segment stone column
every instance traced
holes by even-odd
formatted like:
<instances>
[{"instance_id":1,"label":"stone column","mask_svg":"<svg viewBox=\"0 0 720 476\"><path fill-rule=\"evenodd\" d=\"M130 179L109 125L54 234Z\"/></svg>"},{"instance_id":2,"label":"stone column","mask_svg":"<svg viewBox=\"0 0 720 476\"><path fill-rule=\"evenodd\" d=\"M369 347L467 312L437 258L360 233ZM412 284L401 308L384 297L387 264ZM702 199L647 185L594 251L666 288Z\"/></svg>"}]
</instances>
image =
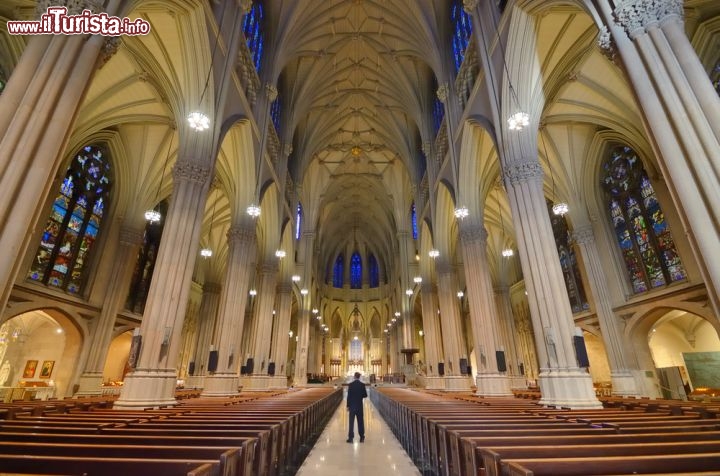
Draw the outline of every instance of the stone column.
<instances>
[{"instance_id":1,"label":"stone column","mask_svg":"<svg viewBox=\"0 0 720 476\"><path fill-rule=\"evenodd\" d=\"M618 320L613 311L610 296L606 282L606 277L598 251L592 227L589 223L573 227L572 237L576 244L586 270L589 284L606 349L611 372L612 389L613 395L624 396L640 396L639 389L643 387L636 384L634 376L641 378L638 369L631 370L624 346L622 332Z\"/></svg>"},{"instance_id":2,"label":"stone column","mask_svg":"<svg viewBox=\"0 0 720 476\"><path fill-rule=\"evenodd\" d=\"M574 322L566 290L542 188L543 171L536 157L519 157L521 146L515 142L516 147L506 158L503 168L505 186L511 207L514 226L518 233L517 244L527 291L541 368L539 382L542 394L541 404L562 406L574 408L600 408L601 404L596 398L589 372L578 367L573 346ZM533 133L523 131L525 135ZM524 144L527 148L532 144Z\"/></svg>"},{"instance_id":3,"label":"stone column","mask_svg":"<svg viewBox=\"0 0 720 476\"><path fill-rule=\"evenodd\" d=\"M53 181L63 160L67 139L74 124L76 115L97 65L98 59L106 38L98 35L39 35L27 37L28 43L0 98L0 249L4 250L0 255L0 309L4 309L30 242L27 238L37 225ZM95 12L105 11L110 15L116 15L121 2L116 0L103 9L93 0L53 0L42 3L39 9L52 5L68 6L70 12L78 13L87 8Z\"/></svg>"},{"instance_id":4,"label":"stone column","mask_svg":"<svg viewBox=\"0 0 720 476\"><path fill-rule=\"evenodd\" d=\"M315 235L314 231L309 230L303 232L304 247L302 251L303 267L303 289L307 289L307 294L302 296L299 309L298 322L298 338L296 349L294 384L296 386L303 386L307 384L308 353L309 335L309 326L311 314L312 290L310 286L312 282L312 277L311 273L314 257ZM345 260L346 269L348 269L350 257L346 255Z\"/></svg>"},{"instance_id":5,"label":"stone column","mask_svg":"<svg viewBox=\"0 0 720 476\"><path fill-rule=\"evenodd\" d=\"M519 365L522 360L519 349L521 336L516 328L510 299L509 288L506 284L494 288L495 298L495 305L500 324L502 339L505 345L506 355L506 359L510 381L510 388L526 388L527 384L524 376L520 375Z\"/></svg>"},{"instance_id":6,"label":"stone column","mask_svg":"<svg viewBox=\"0 0 720 476\"><path fill-rule=\"evenodd\" d=\"M469 391L470 387L469 379L460 373L460 358L469 358L462 333L462 326L459 307L457 300L458 283L456 273L452 266L444 261L438 261L436 265L438 280L438 293L440 309L444 357L445 388L449 391Z\"/></svg>"},{"instance_id":7,"label":"stone column","mask_svg":"<svg viewBox=\"0 0 720 476\"><path fill-rule=\"evenodd\" d=\"M500 373L496 356L497 351L505 352L501 337L500 327L495 305L487 257L487 233L481 225L462 222L461 227L461 238L471 325L477 363L476 375L477 395L486 396L512 396L510 389L510 382L506 374Z\"/></svg>"},{"instance_id":8,"label":"stone column","mask_svg":"<svg viewBox=\"0 0 720 476\"><path fill-rule=\"evenodd\" d=\"M142 344L135 369L126 376L120 397L115 403L115 408L152 407L175 404L176 371L180 340L189 294L193 269L199 246L199 236L210 179L210 166L208 156L211 149L209 136L203 137L188 137L181 157L174 167L174 185L154 273L140 330ZM194 134L192 130L185 134Z\"/></svg>"},{"instance_id":9,"label":"stone column","mask_svg":"<svg viewBox=\"0 0 720 476\"><path fill-rule=\"evenodd\" d=\"M193 358L195 366L194 374L189 381L189 386L195 388L204 388L204 377L208 375L208 366L209 352L214 349L214 344L213 337L219 305L222 285L209 281L203 284L203 292L198 315L198 326L197 341Z\"/></svg>"},{"instance_id":10,"label":"stone column","mask_svg":"<svg viewBox=\"0 0 720 476\"><path fill-rule=\"evenodd\" d=\"M608 28L601 32L599 46L612 53L616 47L641 107L663 175L685 226L691 229L690 241L716 315L720 314L720 262L716 258L720 237L720 171L720 100L685 33L683 22L683 2L676 0L630 0L619 2L600 0L597 4Z\"/></svg>"},{"instance_id":11,"label":"stone column","mask_svg":"<svg viewBox=\"0 0 720 476\"><path fill-rule=\"evenodd\" d=\"M270 351L273 315L278 267L276 262L266 262L259 267L257 301L249 343L249 356L254 359L254 366L252 374L243 380L243 389L248 390L264 390L268 388L269 380L267 371L270 360Z\"/></svg>"},{"instance_id":12,"label":"stone column","mask_svg":"<svg viewBox=\"0 0 720 476\"><path fill-rule=\"evenodd\" d=\"M271 378L270 388L287 388L286 368L288 364L287 359L289 342L288 337L290 326L292 303L292 285L288 283L280 283L277 287L278 304L274 321L272 352L270 360L275 363L275 376Z\"/></svg>"},{"instance_id":13,"label":"stone column","mask_svg":"<svg viewBox=\"0 0 720 476\"><path fill-rule=\"evenodd\" d=\"M89 341L90 348L84 371L79 380L79 388L75 395L81 396L100 395L104 368L110 344L113 336L114 326L117 314L121 310L127 296L137 258L138 249L143 239L143 231L132 228L124 225L120 230L119 246L114 250L114 255L111 274L102 309Z\"/></svg>"},{"instance_id":14,"label":"stone column","mask_svg":"<svg viewBox=\"0 0 720 476\"><path fill-rule=\"evenodd\" d=\"M437 369L437 365L443 355L442 350L442 337L438 318L437 307L435 302L433 286L424 279L421 288L420 299L421 297L425 354L426 380L426 388L433 389L444 389L445 387L443 378L439 376Z\"/></svg>"}]
</instances>

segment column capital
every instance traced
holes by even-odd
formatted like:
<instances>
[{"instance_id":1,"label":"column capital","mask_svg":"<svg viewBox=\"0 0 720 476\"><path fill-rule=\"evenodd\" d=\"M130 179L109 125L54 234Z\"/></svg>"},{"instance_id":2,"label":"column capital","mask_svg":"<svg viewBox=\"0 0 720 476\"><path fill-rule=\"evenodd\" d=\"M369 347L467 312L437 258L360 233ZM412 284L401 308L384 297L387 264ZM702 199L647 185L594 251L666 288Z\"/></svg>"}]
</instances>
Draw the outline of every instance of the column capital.
<instances>
[{"instance_id":1,"label":"column capital","mask_svg":"<svg viewBox=\"0 0 720 476\"><path fill-rule=\"evenodd\" d=\"M421 149L426 158L430 157L432 153L432 143L429 141L424 141L421 146Z\"/></svg>"},{"instance_id":2,"label":"column capital","mask_svg":"<svg viewBox=\"0 0 720 476\"><path fill-rule=\"evenodd\" d=\"M106 37L103 42L100 53L99 60L98 58L99 64L98 69L103 67L117 52L119 48L122 41L120 35L115 37Z\"/></svg>"},{"instance_id":3,"label":"column capital","mask_svg":"<svg viewBox=\"0 0 720 476\"><path fill-rule=\"evenodd\" d=\"M520 184L535 181L541 182L544 174L541 166L537 160L524 158L520 161L510 163L502 167L506 186L510 185L514 186Z\"/></svg>"},{"instance_id":4,"label":"column capital","mask_svg":"<svg viewBox=\"0 0 720 476\"><path fill-rule=\"evenodd\" d=\"M280 294L290 294L292 291L293 287L291 283L284 282L280 282L282 283L277 284L276 289L277 293Z\"/></svg>"},{"instance_id":5,"label":"column capital","mask_svg":"<svg viewBox=\"0 0 720 476\"><path fill-rule=\"evenodd\" d=\"M575 226L571 234L573 240L579 244L590 244L594 242L595 238L593 230L592 225L588 224L584 224L586 225Z\"/></svg>"},{"instance_id":6,"label":"column capital","mask_svg":"<svg viewBox=\"0 0 720 476\"><path fill-rule=\"evenodd\" d=\"M464 222L460 227L460 236L463 243L468 244L474 243L478 242L484 245L487 241L488 234L484 227L478 224L469 224L465 225Z\"/></svg>"},{"instance_id":7,"label":"column capital","mask_svg":"<svg viewBox=\"0 0 720 476\"><path fill-rule=\"evenodd\" d=\"M210 175L210 168L208 165L187 159L180 159L173 168L173 176L175 180L179 181L196 182L194 183L204 184L208 182Z\"/></svg>"},{"instance_id":8,"label":"column capital","mask_svg":"<svg viewBox=\"0 0 720 476\"><path fill-rule=\"evenodd\" d=\"M265 262L258 267L258 270L259 274L264 275L277 273L278 269L278 267L277 263Z\"/></svg>"},{"instance_id":9,"label":"column capital","mask_svg":"<svg viewBox=\"0 0 720 476\"><path fill-rule=\"evenodd\" d=\"M95 0L38 0L36 11L39 16L45 13L49 7L66 7L68 15L76 15L81 14L83 10L87 9L92 11L94 13L99 13L103 12L102 2Z\"/></svg>"},{"instance_id":10,"label":"column capital","mask_svg":"<svg viewBox=\"0 0 720 476\"><path fill-rule=\"evenodd\" d=\"M255 232L254 228L249 226L243 225L233 225L228 229L227 234L227 238L228 244L235 245L239 245L248 243L252 241L255 237Z\"/></svg>"},{"instance_id":11,"label":"column capital","mask_svg":"<svg viewBox=\"0 0 720 476\"><path fill-rule=\"evenodd\" d=\"M144 230L140 230L127 226L122 226L119 231L119 240L122 245L128 245L132 246L137 245L142 243L144 234Z\"/></svg>"},{"instance_id":12,"label":"column capital","mask_svg":"<svg viewBox=\"0 0 720 476\"><path fill-rule=\"evenodd\" d=\"M444 260L437 260L435 265L438 275L443 275L450 274L454 272L454 266L450 263Z\"/></svg>"},{"instance_id":13,"label":"column capital","mask_svg":"<svg viewBox=\"0 0 720 476\"><path fill-rule=\"evenodd\" d=\"M267 83L265 85L265 91L269 100L269 102L274 102L278 95L278 91L277 89L273 84Z\"/></svg>"},{"instance_id":14,"label":"column capital","mask_svg":"<svg viewBox=\"0 0 720 476\"><path fill-rule=\"evenodd\" d=\"M648 28L666 21L675 20L683 21L683 0L630 0L624 1L614 10L614 15L618 24L624 28L630 38L634 39L637 36L646 32Z\"/></svg>"},{"instance_id":15,"label":"column capital","mask_svg":"<svg viewBox=\"0 0 720 476\"><path fill-rule=\"evenodd\" d=\"M220 294L222 287L220 284L213 282L205 282L202 287L203 291L203 293Z\"/></svg>"},{"instance_id":16,"label":"column capital","mask_svg":"<svg viewBox=\"0 0 720 476\"><path fill-rule=\"evenodd\" d=\"M449 90L450 90L449 86L447 82L442 82L444 83L440 84L437 90L437 96L440 101L444 104L446 103L449 97Z\"/></svg>"},{"instance_id":17,"label":"column capital","mask_svg":"<svg viewBox=\"0 0 720 476\"><path fill-rule=\"evenodd\" d=\"M617 48L614 40L610 31L607 26L603 25L600 29L597 40L598 47L602 53L611 63L616 64L617 52Z\"/></svg>"},{"instance_id":18,"label":"column capital","mask_svg":"<svg viewBox=\"0 0 720 476\"><path fill-rule=\"evenodd\" d=\"M479 4L479 0L463 0L463 7L464 11L470 15L474 15L476 13L478 4Z\"/></svg>"}]
</instances>

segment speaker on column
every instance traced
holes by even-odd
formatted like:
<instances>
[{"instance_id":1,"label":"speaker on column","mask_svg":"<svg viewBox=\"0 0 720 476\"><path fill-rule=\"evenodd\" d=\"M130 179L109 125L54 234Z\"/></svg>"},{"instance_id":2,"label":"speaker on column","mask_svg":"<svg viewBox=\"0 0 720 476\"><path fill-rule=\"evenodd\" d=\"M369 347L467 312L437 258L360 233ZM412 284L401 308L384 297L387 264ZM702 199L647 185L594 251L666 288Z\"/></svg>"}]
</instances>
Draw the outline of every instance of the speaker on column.
<instances>
[{"instance_id":1,"label":"speaker on column","mask_svg":"<svg viewBox=\"0 0 720 476\"><path fill-rule=\"evenodd\" d=\"M273 376L275 375L275 362L269 362L268 367L268 375Z\"/></svg>"},{"instance_id":2,"label":"speaker on column","mask_svg":"<svg viewBox=\"0 0 720 476\"><path fill-rule=\"evenodd\" d=\"M499 351L496 351L496 356L498 371L501 372L505 372L507 371L507 367L505 357L505 352L501 350L497 350Z\"/></svg>"},{"instance_id":3,"label":"speaker on column","mask_svg":"<svg viewBox=\"0 0 720 476\"><path fill-rule=\"evenodd\" d=\"M248 374L252 374L254 370L254 359L252 358L248 358L246 364L246 373Z\"/></svg>"},{"instance_id":4,"label":"speaker on column","mask_svg":"<svg viewBox=\"0 0 720 476\"><path fill-rule=\"evenodd\" d=\"M459 361L460 374L463 375L467 374L467 372L468 362L466 358L461 358Z\"/></svg>"},{"instance_id":5,"label":"speaker on column","mask_svg":"<svg viewBox=\"0 0 720 476\"><path fill-rule=\"evenodd\" d=\"M208 372L215 372L217 369L218 363L219 351L217 350L213 350L209 352L208 363Z\"/></svg>"},{"instance_id":6,"label":"speaker on column","mask_svg":"<svg viewBox=\"0 0 720 476\"><path fill-rule=\"evenodd\" d=\"M440 362L436 365L438 365L438 373L440 376L444 376L444 362Z\"/></svg>"},{"instance_id":7,"label":"speaker on column","mask_svg":"<svg viewBox=\"0 0 720 476\"><path fill-rule=\"evenodd\" d=\"M195 369L195 363L196 362L192 361L189 363L188 370L188 374L192 376L194 375Z\"/></svg>"},{"instance_id":8,"label":"speaker on column","mask_svg":"<svg viewBox=\"0 0 720 476\"><path fill-rule=\"evenodd\" d=\"M583 335L573 335L573 340L577 362L579 367L584 367L586 368L590 366L587 352Z\"/></svg>"}]
</instances>

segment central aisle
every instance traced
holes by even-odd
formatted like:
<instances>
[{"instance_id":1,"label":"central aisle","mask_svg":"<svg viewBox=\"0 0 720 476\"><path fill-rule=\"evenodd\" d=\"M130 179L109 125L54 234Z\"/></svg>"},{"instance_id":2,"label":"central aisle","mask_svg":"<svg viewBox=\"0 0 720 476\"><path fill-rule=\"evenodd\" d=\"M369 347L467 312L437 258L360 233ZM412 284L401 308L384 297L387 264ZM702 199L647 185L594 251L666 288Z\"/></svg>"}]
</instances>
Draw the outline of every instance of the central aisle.
<instances>
[{"instance_id":1,"label":"central aisle","mask_svg":"<svg viewBox=\"0 0 720 476\"><path fill-rule=\"evenodd\" d=\"M347 443L348 415L344 400L315 444L297 473L298 476L371 476L398 475L419 476L420 473L371 402L365 398L364 403L365 435L365 443L359 443L359 435L355 426L355 438L352 444ZM368 387L368 392L373 391Z\"/></svg>"}]
</instances>

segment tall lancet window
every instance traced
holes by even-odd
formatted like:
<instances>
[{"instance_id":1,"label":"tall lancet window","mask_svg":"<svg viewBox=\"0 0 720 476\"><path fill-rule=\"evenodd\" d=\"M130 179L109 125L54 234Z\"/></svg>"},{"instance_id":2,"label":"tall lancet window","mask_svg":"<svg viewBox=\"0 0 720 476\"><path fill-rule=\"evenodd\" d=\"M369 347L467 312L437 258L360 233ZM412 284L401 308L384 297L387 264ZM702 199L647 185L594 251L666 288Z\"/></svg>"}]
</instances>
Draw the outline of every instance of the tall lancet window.
<instances>
[{"instance_id":1,"label":"tall lancet window","mask_svg":"<svg viewBox=\"0 0 720 476\"><path fill-rule=\"evenodd\" d=\"M466 50L468 46L472 33L472 19L464 10L462 0L453 0L451 4L451 9L450 16L453 27L452 48L456 72L458 72L464 59Z\"/></svg>"},{"instance_id":2,"label":"tall lancet window","mask_svg":"<svg viewBox=\"0 0 720 476\"><path fill-rule=\"evenodd\" d=\"M336 259L333 269L333 287L338 288L342 288L344 283L344 259L342 254L339 254Z\"/></svg>"},{"instance_id":3,"label":"tall lancet window","mask_svg":"<svg viewBox=\"0 0 720 476\"><path fill-rule=\"evenodd\" d=\"M573 313L578 313L589 309L582 279L574 251L571 245L571 238L566 219L564 216L556 215L552 212L552 202L548 202L548 209L556 245L559 257L567 292Z\"/></svg>"},{"instance_id":4,"label":"tall lancet window","mask_svg":"<svg viewBox=\"0 0 720 476\"><path fill-rule=\"evenodd\" d=\"M418 232L418 225L416 207L414 202L413 201L411 208L411 221L413 240L417 240L419 235Z\"/></svg>"},{"instance_id":5,"label":"tall lancet window","mask_svg":"<svg viewBox=\"0 0 720 476\"><path fill-rule=\"evenodd\" d=\"M602 181L606 193L608 210L616 237L621 250L632 288L634 293L640 293L678 281L686 280L687 276L676 249L670 230L643 165L634 150L625 146L618 146L613 149L603 164L604 175Z\"/></svg>"},{"instance_id":6,"label":"tall lancet window","mask_svg":"<svg viewBox=\"0 0 720 476\"><path fill-rule=\"evenodd\" d=\"M264 11L262 3L256 0L252 4L250 11L246 14L243 23L243 31L249 51L256 69L259 73L262 62L262 55L264 47Z\"/></svg>"},{"instance_id":7,"label":"tall lancet window","mask_svg":"<svg viewBox=\"0 0 720 476\"><path fill-rule=\"evenodd\" d=\"M104 149L94 145L82 148L73 159L61 185L60 190L52 205L51 214L46 223L38 250L29 272L29 279L76 294L81 292L85 277L89 255L96 240L106 208L111 186L110 165Z\"/></svg>"},{"instance_id":8,"label":"tall lancet window","mask_svg":"<svg viewBox=\"0 0 720 476\"><path fill-rule=\"evenodd\" d=\"M379 272L378 263L376 257L372 254L370 254L368 259L369 281L369 287L374 288L379 287Z\"/></svg>"},{"instance_id":9,"label":"tall lancet window","mask_svg":"<svg viewBox=\"0 0 720 476\"><path fill-rule=\"evenodd\" d=\"M295 240L299 240L301 236L302 225L303 213L302 204L298 203L296 211L295 235Z\"/></svg>"},{"instance_id":10,"label":"tall lancet window","mask_svg":"<svg viewBox=\"0 0 720 476\"><path fill-rule=\"evenodd\" d=\"M350 285L351 289L360 289L362 286L362 261L359 253L357 251L352 254L351 258L350 269Z\"/></svg>"}]
</instances>

